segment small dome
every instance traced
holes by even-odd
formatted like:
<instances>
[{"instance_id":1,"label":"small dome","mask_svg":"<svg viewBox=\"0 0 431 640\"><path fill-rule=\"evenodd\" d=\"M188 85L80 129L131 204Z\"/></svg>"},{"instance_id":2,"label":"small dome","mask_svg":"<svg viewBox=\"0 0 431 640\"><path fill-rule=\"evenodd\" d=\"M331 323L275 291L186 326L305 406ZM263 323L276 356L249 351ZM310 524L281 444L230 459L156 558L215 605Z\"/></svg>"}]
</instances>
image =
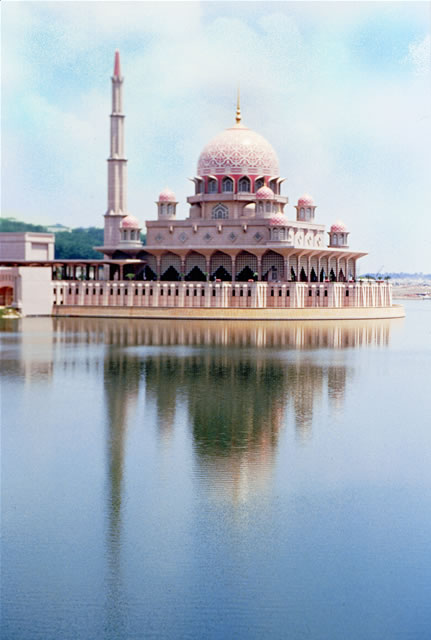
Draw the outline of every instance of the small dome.
<instances>
[{"instance_id":1,"label":"small dome","mask_svg":"<svg viewBox=\"0 0 431 640\"><path fill-rule=\"evenodd\" d=\"M304 194L303 196L298 199L298 206L314 206L314 202L313 197L307 194Z\"/></svg>"},{"instance_id":2,"label":"small dome","mask_svg":"<svg viewBox=\"0 0 431 640\"><path fill-rule=\"evenodd\" d=\"M270 200L275 198L274 193L272 189L266 186L261 186L256 193L256 198L262 200Z\"/></svg>"},{"instance_id":3,"label":"small dome","mask_svg":"<svg viewBox=\"0 0 431 640\"><path fill-rule=\"evenodd\" d=\"M338 219L330 228L330 232L340 232L344 233L347 232L347 228L343 222L339 220Z\"/></svg>"},{"instance_id":4,"label":"small dome","mask_svg":"<svg viewBox=\"0 0 431 640\"><path fill-rule=\"evenodd\" d=\"M128 215L121 221L121 228L126 229L141 229L140 225L138 221L134 216Z\"/></svg>"},{"instance_id":5,"label":"small dome","mask_svg":"<svg viewBox=\"0 0 431 640\"><path fill-rule=\"evenodd\" d=\"M272 225L277 226L286 224L286 219L284 215L278 215L276 216L275 216L269 220L269 224Z\"/></svg>"},{"instance_id":6,"label":"small dome","mask_svg":"<svg viewBox=\"0 0 431 640\"><path fill-rule=\"evenodd\" d=\"M159 195L158 201L161 202L176 202L176 197L174 193L168 188L166 186Z\"/></svg>"}]
</instances>

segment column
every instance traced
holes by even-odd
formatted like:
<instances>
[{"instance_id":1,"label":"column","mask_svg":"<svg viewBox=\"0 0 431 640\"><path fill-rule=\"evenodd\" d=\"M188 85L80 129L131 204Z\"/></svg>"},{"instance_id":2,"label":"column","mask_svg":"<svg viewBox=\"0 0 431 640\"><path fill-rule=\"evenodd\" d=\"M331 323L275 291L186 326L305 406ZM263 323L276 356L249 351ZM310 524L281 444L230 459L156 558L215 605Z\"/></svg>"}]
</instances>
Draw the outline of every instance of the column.
<instances>
[{"instance_id":1,"label":"column","mask_svg":"<svg viewBox=\"0 0 431 640\"><path fill-rule=\"evenodd\" d=\"M287 283L290 279L290 259L289 255L285 257L284 268L285 270L284 279Z\"/></svg>"},{"instance_id":2,"label":"column","mask_svg":"<svg viewBox=\"0 0 431 640\"><path fill-rule=\"evenodd\" d=\"M259 255L257 257L257 263L258 277L257 279L259 282L262 281L262 257L263 256Z\"/></svg>"}]
</instances>

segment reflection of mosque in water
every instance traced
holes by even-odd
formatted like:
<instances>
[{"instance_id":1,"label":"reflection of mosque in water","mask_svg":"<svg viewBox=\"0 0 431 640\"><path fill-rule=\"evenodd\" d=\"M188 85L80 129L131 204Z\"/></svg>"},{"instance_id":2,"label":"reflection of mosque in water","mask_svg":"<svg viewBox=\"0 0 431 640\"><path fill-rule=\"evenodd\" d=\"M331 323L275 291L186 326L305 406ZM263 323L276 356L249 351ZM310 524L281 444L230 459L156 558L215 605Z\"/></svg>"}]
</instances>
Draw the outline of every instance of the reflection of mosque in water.
<instances>
[{"instance_id":1,"label":"reflection of mosque in water","mask_svg":"<svg viewBox=\"0 0 431 640\"><path fill-rule=\"evenodd\" d=\"M303 441L310 437L315 406L327 396L330 409L334 410L342 404L348 379L353 375L353 370L338 359L333 363L319 364L307 351L324 348L340 350L369 345L383 346L388 345L391 321L345 322L341 324L267 323L152 321L138 321L71 318L54 319L54 331L60 343L62 334L71 342L106 345L104 364L104 381L109 422L109 437L112 519L112 535L119 526L125 432L131 409L137 397L140 383L144 383L147 401L156 407L158 433L163 442L169 444L179 400L186 405L197 463L206 482L223 480L237 498L266 483L270 474L281 428L292 416L297 437ZM153 347L176 347L187 345L193 349L157 350ZM297 350L306 351L301 358L297 358Z\"/></svg>"},{"instance_id":2,"label":"reflection of mosque in water","mask_svg":"<svg viewBox=\"0 0 431 640\"><path fill-rule=\"evenodd\" d=\"M276 450L280 429L293 418L297 435L302 441L310 437L316 404L328 398L330 411L343 404L347 380L353 375L352 365L346 366L340 357L320 365L310 350L324 348L340 351L361 346L387 346L393 321L345 321L341 324L332 323L225 322L114 320L95 318L38 319L36 342L44 341L42 362L30 340L21 344L21 367L26 375L41 367L45 373L61 367L65 370L103 370L108 429L107 438L109 465L111 516L111 535L114 541L119 530L126 430L141 383L145 384L146 399L156 407L158 432L163 441L169 443L179 400L187 406L197 463L204 468L206 477L228 477L241 493L244 484L259 483L269 473ZM153 349L189 345L191 349ZM50 339L48 352L45 342ZM45 331L40 324L46 322Z\"/></svg>"}]
</instances>

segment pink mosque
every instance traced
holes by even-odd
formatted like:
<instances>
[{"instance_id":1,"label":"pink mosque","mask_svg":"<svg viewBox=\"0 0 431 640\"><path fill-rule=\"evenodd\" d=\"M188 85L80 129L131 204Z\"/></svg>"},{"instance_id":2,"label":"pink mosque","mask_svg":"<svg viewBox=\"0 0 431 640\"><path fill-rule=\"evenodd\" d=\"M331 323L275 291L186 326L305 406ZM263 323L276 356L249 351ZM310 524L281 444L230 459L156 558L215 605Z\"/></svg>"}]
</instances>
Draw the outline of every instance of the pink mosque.
<instances>
[{"instance_id":1,"label":"pink mosque","mask_svg":"<svg viewBox=\"0 0 431 640\"><path fill-rule=\"evenodd\" d=\"M189 214L186 219L176 219L177 198L169 188L162 189L156 201L157 218L146 222L146 245L141 242L142 225L127 209L127 162L124 149L123 79L118 50L115 57L112 81L112 111L110 117L110 155L108 159L108 202L104 220L104 244L96 249L104 255L100 261L69 260L65 261L45 260L44 264L51 267L50 304L54 315L105 315L147 317L182 317L260 319L315 319L396 317L404 314L402 308L392 305L391 284L357 279L357 260L367 254L349 248L349 231L341 220L333 223L328 232L316 219L316 205L312 196L305 194L296 202L292 216L286 211L289 199L280 192L285 179L281 176L276 152L266 139L243 124L239 99L233 124L217 135L205 145L198 159L196 175L192 178L194 193L188 197Z\"/></svg>"}]
</instances>

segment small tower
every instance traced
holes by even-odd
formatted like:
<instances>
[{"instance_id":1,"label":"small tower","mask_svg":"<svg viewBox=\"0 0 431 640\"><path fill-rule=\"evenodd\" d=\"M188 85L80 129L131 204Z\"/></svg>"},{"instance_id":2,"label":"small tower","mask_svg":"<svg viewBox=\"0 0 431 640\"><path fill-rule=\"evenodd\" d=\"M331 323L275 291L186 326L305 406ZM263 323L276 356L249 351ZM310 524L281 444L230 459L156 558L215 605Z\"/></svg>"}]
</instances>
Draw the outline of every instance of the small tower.
<instances>
[{"instance_id":1,"label":"small tower","mask_svg":"<svg viewBox=\"0 0 431 640\"><path fill-rule=\"evenodd\" d=\"M256 193L256 217L264 218L268 218L272 217L275 213L283 213L283 211L280 211L280 207L276 201L276 197L272 189L266 186L263 186L258 189Z\"/></svg>"},{"instance_id":2,"label":"small tower","mask_svg":"<svg viewBox=\"0 0 431 640\"><path fill-rule=\"evenodd\" d=\"M333 247L348 248L348 237L349 233L345 225L342 221L338 220L330 227L329 236L329 247Z\"/></svg>"},{"instance_id":3,"label":"small tower","mask_svg":"<svg viewBox=\"0 0 431 640\"><path fill-rule=\"evenodd\" d=\"M307 194L304 195L298 199L298 203L295 207L297 211L297 221L314 222L316 205L315 207L313 197Z\"/></svg>"},{"instance_id":4,"label":"small tower","mask_svg":"<svg viewBox=\"0 0 431 640\"><path fill-rule=\"evenodd\" d=\"M169 188L165 188L159 195L158 201L156 202L158 209L158 220L171 220L175 219L176 215L176 206L178 203L175 195Z\"/></svg>"},{"instance_id":5,"label":"small tower","mask_svg":"<svg viewBox=\"0 0 431 640\"><path fill-rule=\"evenodd\" d=\"M138 221L134 216L128 215L122 219L120 226L120 241L119 245L123 248L127 248L128 247L133 248L142 246L140 235L141 233L141 227Z\"/></svg>"}]
</instances>

